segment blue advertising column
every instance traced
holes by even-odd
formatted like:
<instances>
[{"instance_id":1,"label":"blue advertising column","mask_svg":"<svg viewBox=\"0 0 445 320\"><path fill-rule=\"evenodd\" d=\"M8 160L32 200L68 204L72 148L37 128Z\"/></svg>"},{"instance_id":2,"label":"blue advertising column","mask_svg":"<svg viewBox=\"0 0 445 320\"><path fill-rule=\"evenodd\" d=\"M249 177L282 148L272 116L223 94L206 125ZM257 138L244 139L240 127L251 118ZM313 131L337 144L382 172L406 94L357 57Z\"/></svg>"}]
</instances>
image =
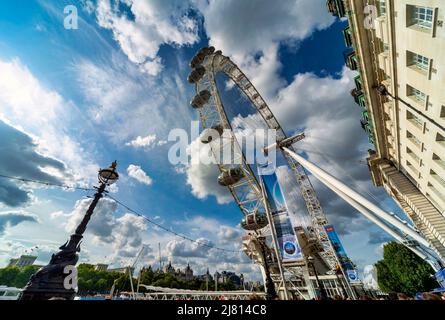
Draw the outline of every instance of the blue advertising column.
<instances>
[{"instance_id":1,"label":"blue advertising column","mask_svg":"<svg viewBox=\"0 0 445 320\"><path fill-rule=\"evenodd\" d=\"M333 246L342 268L350 283L356 283L360 282L357 271L353 265L351 261L347 255L345 250L333 226L329 225L325 226L325 230Z\"/></svg>"},{"instance_id":2,"label":"blue advertising column","mask_svg":"<svg viewBox=\"0 0 445 320\"><path fill-rule=\"evenodd\" d=\"M288 209L281 189L277 177L275 173L268 175L260 175L269 201L272 216L274 223L280 250L280 252L283 263L296 261L302 259L302 255L301 248L299 244L290 218Z\"/></svg>"}]
</instances>

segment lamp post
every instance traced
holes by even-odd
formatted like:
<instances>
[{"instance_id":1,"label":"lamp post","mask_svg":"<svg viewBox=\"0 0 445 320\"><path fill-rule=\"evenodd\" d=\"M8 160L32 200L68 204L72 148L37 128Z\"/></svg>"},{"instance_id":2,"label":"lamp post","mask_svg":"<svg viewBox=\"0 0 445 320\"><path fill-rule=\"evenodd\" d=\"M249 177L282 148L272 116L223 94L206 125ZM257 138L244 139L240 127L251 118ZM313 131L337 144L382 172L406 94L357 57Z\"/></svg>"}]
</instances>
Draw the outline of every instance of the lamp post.
<instances>
[{"instance_id":1,"label":"lamp post","mask_svg":"<svg viewBox=\"0 0 445 320\"><path fill-rule=\"evenodd\" d=\"M119 176L116 170L117 163L113 162L109 168L101 169L98 174L98 178L100 185L83 219L67 242L59 248L59 252L52 255L50 262L31 277L27 285L20 296L19 300L41 300L58 299L73 300L76 293L77 285L77 272L75 269L78 259L78 252L80 252L80 244L89 221L99 200L103 197L106 187L114 183L118 180ZM66 281L68 277L71 277L70 281Z\"/></svg>"},{"instance_id":2,"label":"lamp post","mask_svg":"<svg viewBox=\"0 0 445 320\"><path fill-rule=\"evenodd\" d=\"M270 273L270 268L267 259L265 241L265 237L259 237L258 239L260 244L262 256L263 257L265 273L265 279L266 299L269 300L273 300L277 298L278 296L272 279Z\"/></svg>"},{"instance_id":3,"label":"lamp post","mask_svg":"<svg viewBox=\"0 0 445 320\"><path fill-rule=\"evenodd\" d=\"M316 280L317 285L320 291L320 295L321 299L325 300L327 299L327 295L325 291L323 283L319 280L318 274L315 267L314 263L314 259L312 256L308 256L307 259L308 265L310 265L314 273Z\"/></svg>"}]
</instances>

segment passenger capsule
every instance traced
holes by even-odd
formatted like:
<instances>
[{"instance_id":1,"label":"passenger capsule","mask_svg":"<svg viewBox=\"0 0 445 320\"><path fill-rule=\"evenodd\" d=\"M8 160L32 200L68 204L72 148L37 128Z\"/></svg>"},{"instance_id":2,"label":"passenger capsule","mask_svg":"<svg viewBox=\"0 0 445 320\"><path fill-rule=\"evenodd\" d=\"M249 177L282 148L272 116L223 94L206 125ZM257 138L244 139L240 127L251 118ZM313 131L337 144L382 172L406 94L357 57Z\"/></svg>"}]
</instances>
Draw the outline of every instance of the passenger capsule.
<instances>
[{"instance_id":1,"label":"passenger capsule","mask_svg":"<svg viewBox=\"0 0 445 320\"><path fill-rule=\"evenodd\" d=\"M195 96L191 102L191 106L196 109L200 108L206 103L207 103L211 96L211 94L208 90L204 90L195 95Z\"/></svg>"},{"instance_id":2,"label":"passenger capsule","mask_svg":"<svg viewBox=\"0 0 445 320\"><path fill-rule=\"evenodd\" d=\"M201 137L201 141L203 144L207 144L211 142L212 142L215 137L215 130L219 137L223 136L222 135L224 130L222 125L218 124L209 129L204 130L204 131Z\"/></svg>"},{"instance_id":3,"label":"passenger capsule","mask_svg":"<svg viewBox=\"0 0 445 320\"><path fill-rule=\"evenodd\" d=\"M207 54L209 55L214 53L215 51L215 47L211 46L207 48Z\"/></svg>"},{"instance_id":4,"label":"passenger capsule","mask_svg":"<svg viewBox=\"0 0 445 320\"><path fill-rule=\"evenodd\" d=\"M192 71L188 77L189 84L190 83L195 83L197 82L204 76L205 72L205 68L201 66L200 66L193 70Z\"/></svg>"},{"instance_id":5,"label":"passenger capsule","mask_svg":"<svg viewBox=\"0 0 445 320\"><path fill-rule=\"evenodd\" d=\"M199 50L196 54L192 59L190 63L190 67L193 68L195 68L203 62L207 56L214 53L215 49L212 45L211 47L205 47Z\"/></svg>"},{"instance_id":6,"label":"passenger capsule","mask_svg":"<svg viewBox=\"0 0 445 320\"><path fill-rule=\"evenodd\" d=\"M226 171L223 171L218 177L218 183L222 186L229 186L233 185L241 180L244 176L243 170L242 169L238 167L239 168L232 168Z\"/></svg>"},{"instance_id":7,"label":"passenger capsule","mask_svg":"<svg viewBox=\"0 0 445 320\"><path fill-rule=\"evenodd\" d=\"M267 215L263 212L258 210L254 210L256 211L245 216L245 218L241 221L241 225L243 229L250 231L262 229L268 225Z\"/></svg>"}]
</instances>

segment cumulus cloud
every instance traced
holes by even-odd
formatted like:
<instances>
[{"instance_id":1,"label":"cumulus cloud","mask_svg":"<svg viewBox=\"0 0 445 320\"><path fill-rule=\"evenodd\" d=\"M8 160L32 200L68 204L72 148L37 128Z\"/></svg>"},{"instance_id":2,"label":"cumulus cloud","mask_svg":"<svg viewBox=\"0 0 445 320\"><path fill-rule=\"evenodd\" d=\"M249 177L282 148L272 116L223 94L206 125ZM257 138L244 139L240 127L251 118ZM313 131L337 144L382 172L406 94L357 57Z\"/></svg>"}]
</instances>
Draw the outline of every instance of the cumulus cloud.
<instances>
[{"instance_id":1,"label":"cumulus cloud","mask_svg":"<svg viewBox=\"0 0 445 320\"><path fill-rule=\"evenodd\" d=\"M113 3L108 0L99 0L97 6L97 21L100 26L112 31L114 37L119 44L122 50L132 62L141 66L141 69L151 75L157 75L162 69L162 65L158 53L161 45L166 44L178 46L189 45L193 44L199 40L198 33L197 22L189 16L189 3L186 1L151 1L139 0L125 1L119 0Z\"/></svg>"},{"instance_id":2,"label":"cumulus cloud","mask_svg":"<svg viewBox=\"0 0 445 320\"><path fill-rule=\"evenodd\" d=\"M78 141L82 141L82 134L86 128L90 129L88 133L89 137L94 136L95 132L93 128L89 126L89 122L73 103L64 99L59 93L44 86L24 64L18 59L7 61L0 60L0 118L17 127L23 128L33 139L35 143L35 148L39 153L58 159L66 165L67 169L63 176L67 179L66 183L79 182L89 182L91 177L95 177L99 166L90 158L89 150ZM69 130L76 130L78 136L74 139ZM53 162L52 166L58 169L62 166ZM78 129L81 125L83 130Z\"/></svg>"},{"instance_id":3,"label":"cumulus cloud","mask_svg":"<svg viewBox=\"0 0 445 320\"><path fill-rule=\"evenodd\" d=\"M298 46L298 42L308 37L316 30L321 30L330 26L336 20L327 12L324 0L284 0L277 3L266 0L262 0L253 2L232 0L226 1L211 0L213 1L197 0L194 3L204 18L204 25L210 44L223 51L224 54L229 56L239 65L266 99L276 94L276 90L286 84L278 74L282 66L278 56L278 49L280 45L285 44L292 46ZM230 16L230 23L226 18Z\"/></svg>"},{"instance_id":4,"label":"cumulus cloud","mask_svg":"<svg viewBox=\"0 0 445 320\"><path fill-rule=\"evenodd\" d=\"M66 168L62 162L50 157L44 156L37 151L37 146L33 139L26 133L7 124L0 120L0 135L2 138L2 143L0 147L0 160L1 174L9 176L42 181L53 183L61 183L61 179L56 176L64 172ZM12 180L0 179L0 202L8 206L15 207L25 205L30 199L29 183L28 187L23 183ZM47 173L52 171L56 175Z\"/></svg>"},{"instance_id":5,"label":"cumulus cloud","mask_svg":"<svg viewBox=\"0 0 445 320\"><path fill-rule=\"evenodd\" d=\"M133 165L129 165L128 169L127 167L127 172L129 176L135 179L141 183L149 186L151 185L153 181L152 180L142 169L140 166Z\"/></svg>"},{"instance_id":6,"label":"cumulus cloud","mask_svg":"<svg viewBox=\"0 0 445 320\"><path fill-rule=\"evenodd\" d=\"M196 0L195 4L204 17L204 24L206 32L210 39L210 43L224 52L238 56L254 55L258 52L267 50L271 44L287 41L293 42L305 38L317 29L327 28L335 20L326 11L324 0L282 0L279 4L266 0L261 0L253 2L232 0L226 1L210 0L212 1Z\"/></svg>"},{"instance_id":7,"label":"cumulus cloud","mask_svg":"<svg viewBox=\"0 0 445 320\"><path fill-rule=\"evenodd\" d=\"M139 136L135 139L125 144L128 146L131 146L137 148L148 148L152 147L155 143L157 138L156 135L149 135L145 137L143 137Z\"/></svg>"},{"instance_id":8,"label":"cumulus cloud","mask_svg":"<svg viewBox=\"0 0 445 320\"><path fill-rule=\"evenodd\" d=\"M145 141L144 137L156 135L157 138L166 137L171 128L185 128L190 125L193 111L186 107L186 102L192 93L192 88L184 85L185 77L180 70L164 73L155 81L145 76L131 63L120 55L114 57L108 64L96 64L89 61L81 61L76 66L75 73L79 89L84 95L85 99L91 106L88 110L95 127L101 129L114 144L121 145L133 141L135 137L141 137L139 143L150 142L150 138ZM147 124L150 124L150 132L147 136Z\"/></svg>"},{"instance_id":9,"label":"cumulus cloud","mask_svg":"<svg viewBox=\"0 0 445 320\"><path fill-rule=\"evenodd\" d=\"M90 221L85 236L92 235L95 243L102 246L110 244L113 250L113 258L124 257L134 257L141 248L143 243L141 234L146 231L148 227L147 223L143 218L130 213L126 213L118 218L116 217L117 205L112 199L103 198L99 202ZM87 209L92 201L91 199L84 199L77 202L71 214L65 227L66 231L72 233L83 218Z\"/></svg>"},{"instance_id":10,"label":"cumulus cloud","mask_svg":"<svg viewBox=\"0 0 445 320\"><path fill-rule=\"evenodd\" d=\"M26 212L16 211L12 211L8 212L0 212L0 236L4 233L7 228L10 228L18 225L24 222L31 222L38 223L39 221L38 217L36 215L27 213Z\"/></svg>"},{"instance_id":11,"label":"cumulus cloud","mask_svg":"<svg viewBox=\"0 0 445 320\"><path fill-rule=\"evenodd\" d=\"M379 288L377 280L377 272L376 268L372 265L368 265L364 267L363 276L363 283L365 288L368 289L373 289L378 290Z\"/></svg>"},{"instance_id":12,"label":"cumulus cloud","mask_svg":"<svg viewBox=\"0 0 445 320\"><path fill-rule=\"evenodd\" d=\"M190 156L190 164L182 172L186 172L187 184L191 186L193 195L199 199L205 199L209 196L214 196L219 204L225 204L230 203L233 199L228 189L219 185L217 179L220 173L217 164L207 164L199 159L208 158L212 153L209 144L202 144L199 138L191 143L188 147L188 153Z\"/></svg>"}]
</instances>

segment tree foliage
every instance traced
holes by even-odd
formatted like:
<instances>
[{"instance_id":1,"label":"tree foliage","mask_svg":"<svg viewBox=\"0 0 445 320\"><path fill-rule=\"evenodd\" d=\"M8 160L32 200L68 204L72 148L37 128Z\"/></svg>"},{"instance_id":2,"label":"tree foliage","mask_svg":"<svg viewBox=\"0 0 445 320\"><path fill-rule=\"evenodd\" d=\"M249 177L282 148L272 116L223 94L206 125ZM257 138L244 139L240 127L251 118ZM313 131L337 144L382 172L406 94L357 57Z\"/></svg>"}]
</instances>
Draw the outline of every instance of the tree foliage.
<instances>
[{"instance_id":1,"label":"tree foliage","mask_svg":"<svg viewBox=\"0 0 445 320\"><path fill-rule=\"evenodd\" d=\"M128 273L124 273L95 270L95 266L90 264L80 264L78 267L78 286L80 295L109 294L113 285L115 292L130 292L131 288ZM140 280L140 284L171 288L197 290L206 290L208 285L209 290L214 290L215 286L214 281L208 281L207 285L205 280L195 278L192 280L187 280L175 277L174 275L166 273L154 272L149 268L141 274ZM0 269L0 285L22 288L26 285L32 275L37 271L39 267L33 266L29 266L22 269L15 267L11 267ZM236 286L233 282L229 281L223 284L218 284L218 290L236 290ZM136 291L138 279L132 278L133 284ZM140 292L145 292L142 286Z\"/></svg>"},{"instance_id":2,"label":"tree foliage","mask_svg":"<svg viewBox=\"0 0 445 320\"><path fill-rule=\"evenodd\" d=\"M375 266L377 270L378 284L381 289L386 292L393 292L404 293L411 296L420 291L426 291L436 288L437 284L432 276L434 272L431 266L416 255L404 245L395 242L391 242L384 245L383 252L383 260L378 261Z\"/></svg>"}]
</instances>

